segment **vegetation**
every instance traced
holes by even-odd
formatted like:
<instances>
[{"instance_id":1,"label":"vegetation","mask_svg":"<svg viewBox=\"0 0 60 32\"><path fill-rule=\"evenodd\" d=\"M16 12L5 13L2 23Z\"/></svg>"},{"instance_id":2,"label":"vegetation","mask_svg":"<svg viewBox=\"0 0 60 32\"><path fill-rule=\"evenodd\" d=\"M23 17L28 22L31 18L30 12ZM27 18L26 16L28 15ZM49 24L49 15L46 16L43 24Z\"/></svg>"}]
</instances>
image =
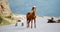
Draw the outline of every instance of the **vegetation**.
<instances>
[{"instance_id":1,"label":"vegetation","mask_svg":"<svg viewBox=\"0 0 60 32\"><path fill-rule=\"evenodd\" d=\"M11 24L11 21L15 18L12 17L12 13L11 15L6 17L0 16L0 26L3 25L7 25Z\"/></svg>"},{"instance_id":2,"label":"vegetation","mask_svg":"<svg viewBox=\"0 0 60 32\"><path fill-rule=\"evenodd\" d=\"M2 24L1 22L0 26L12 24L8 21L4 20L2 20Z\"/></svg>"},{"instance_id":3,"label":"vegetation","mask_svg":"<svg viewBox=\"0 0 60 32\"><path fill-rule=\"evenodd\" d=\"M0 25L2 23L3 19L0 15Z\"/></svg>"},{"instance_id":4,"label":"vegetation","mask_svg":"<svg viewBox=\"0 0 60 32\"><path fill-rule=\"evenodd\" d=\"M10 16L4 17L12 20L14 19L14 17L13 19L12 14L11 12Z\"/></svg>"}]
</instances>

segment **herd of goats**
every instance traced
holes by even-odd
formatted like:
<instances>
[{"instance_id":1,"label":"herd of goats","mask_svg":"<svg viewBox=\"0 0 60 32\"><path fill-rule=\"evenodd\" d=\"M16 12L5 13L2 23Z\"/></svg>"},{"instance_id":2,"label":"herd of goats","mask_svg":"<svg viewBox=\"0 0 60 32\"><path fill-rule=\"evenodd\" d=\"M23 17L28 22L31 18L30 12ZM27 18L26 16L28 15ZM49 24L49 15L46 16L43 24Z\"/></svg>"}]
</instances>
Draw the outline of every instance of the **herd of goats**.
<instances>
[{"instance_id":1,"label":"herd of goats","mask_svg":"<svg viewBox=\"0 0 60 32\"><path fill-rule=\"evenodd\" d=\"M28 12L26 15L26 19L27 21L26 20L27 24L27 28L29 28L31 24L31 29L32 27L33 21L34 19L34 28L36 28L36 6L34 6L33 8L32 6L32 10L31 8L32 12ZM50 19L49 18L47 23L60 23L60 19L59 19L55 21L53 17ZM22 27L24 25L22 22ZM20 20L17 21L20 22ZM17 22L16 25L17 27ZM30 22L31 22L32 23L30 23Z\"/></svg>"}]
</instances>

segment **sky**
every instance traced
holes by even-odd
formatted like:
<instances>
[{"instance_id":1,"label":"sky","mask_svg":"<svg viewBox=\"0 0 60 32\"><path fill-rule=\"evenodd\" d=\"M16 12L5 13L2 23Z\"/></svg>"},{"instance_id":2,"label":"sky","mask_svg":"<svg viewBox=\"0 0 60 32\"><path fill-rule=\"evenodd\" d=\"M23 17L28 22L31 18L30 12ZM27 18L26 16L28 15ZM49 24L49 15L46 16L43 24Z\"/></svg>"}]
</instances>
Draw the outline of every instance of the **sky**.
<instances>
[{"instance_id":1,"label":"sky","mask_svg":"<svg viewBox=\"0 0 60 32\"><path fill-rule=\"evenodd\" d=\"M60 16L60 0L8 0L9 5L13 13L20 14L26 14L32 10L30 9L34 6L36 6L37 9L36 14L39 16Z\"/></svg>"}]
</instances>

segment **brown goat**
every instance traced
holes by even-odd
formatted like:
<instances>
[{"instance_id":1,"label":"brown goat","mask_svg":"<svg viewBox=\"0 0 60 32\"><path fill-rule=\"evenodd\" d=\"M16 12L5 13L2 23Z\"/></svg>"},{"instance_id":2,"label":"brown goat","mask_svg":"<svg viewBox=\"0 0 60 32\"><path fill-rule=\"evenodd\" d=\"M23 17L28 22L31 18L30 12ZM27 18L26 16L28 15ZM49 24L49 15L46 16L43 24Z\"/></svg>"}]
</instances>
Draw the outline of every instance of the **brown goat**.
<instances>
[{"instance_id":1,"label":"brown goat","mask_svg":"<svg viewBox=\"0 0 60 32\"><path fill-rule=\"evenodd\" d=\"M60 19L56 20L59 22L57 23L60 23Z\"/></svg>"},{"instance_id":2,"label":"brown goat","mask_svg":"<svg viewBox=\"0 0 60 32\"><path fill-rule=\"evenodd\" d=\"M53 18L50 19L49 18L47 23L55 23L57 22L53 20L55 19Z\"/></svg>"},{"instance_id":3,"label":"brown goat","mask_svg":"<svg viewBox=\"0 0 60 32\"><path fill-rule=\"evenodd\" d=\"M30 21L31 23L31 27L32 29L32 24L34 19L34 26L36 29L36 7L32 7L32 11L34 12L29 12L26 14L27 22L27 29L29 26Z\"/></svg>"}]
</instances>

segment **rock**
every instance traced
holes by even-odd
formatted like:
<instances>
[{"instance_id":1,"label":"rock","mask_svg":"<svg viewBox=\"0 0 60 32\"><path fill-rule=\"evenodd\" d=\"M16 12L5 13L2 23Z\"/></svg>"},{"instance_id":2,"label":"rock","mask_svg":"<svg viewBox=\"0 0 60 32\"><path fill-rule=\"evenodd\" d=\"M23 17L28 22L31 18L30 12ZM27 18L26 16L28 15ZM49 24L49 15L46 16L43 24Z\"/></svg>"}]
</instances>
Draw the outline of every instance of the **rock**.
<instances>
[{"instance_id":1,"label":"rock","mask_svg":"<svg viewBox=\"0 0 60 32\"><path fill-rule=\"evenodd\" d=\"M10 16L11 12L9 5L7 0L0 0L0 15L5 16Z\"/></svg>"}]
</instances>

